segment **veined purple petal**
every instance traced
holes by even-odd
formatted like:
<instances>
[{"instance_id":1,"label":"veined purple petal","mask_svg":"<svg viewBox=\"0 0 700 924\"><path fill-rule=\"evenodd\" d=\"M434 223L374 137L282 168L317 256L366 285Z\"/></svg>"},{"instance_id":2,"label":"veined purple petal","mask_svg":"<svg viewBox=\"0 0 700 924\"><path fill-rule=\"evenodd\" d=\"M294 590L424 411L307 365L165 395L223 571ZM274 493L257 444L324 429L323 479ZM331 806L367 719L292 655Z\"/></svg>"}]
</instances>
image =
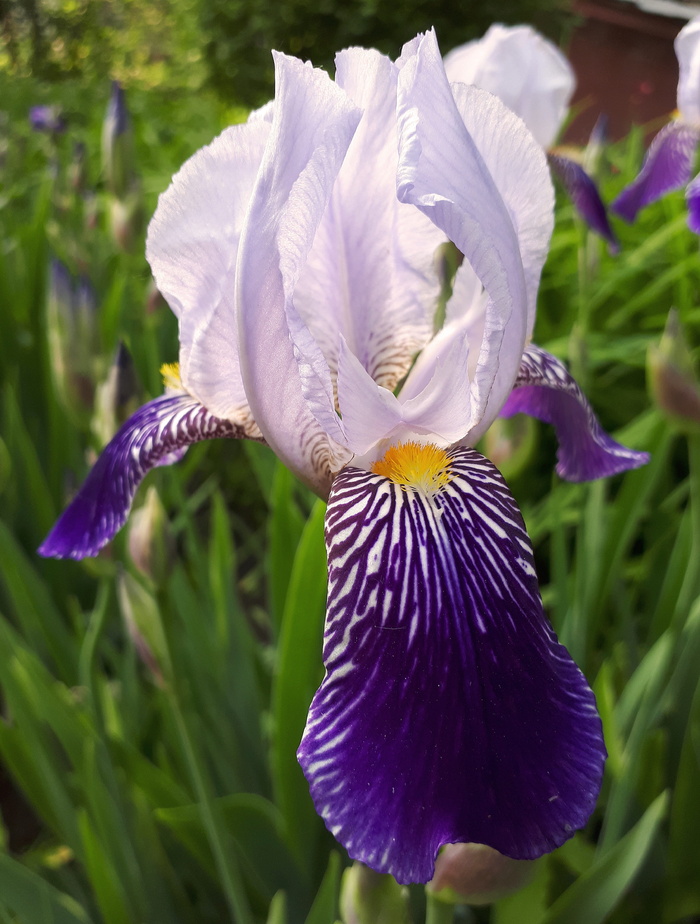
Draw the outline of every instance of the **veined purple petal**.
<instances>
[{"instance_id":1,"label":"veined purple petal","mask_svg":"<svg viewBox=\"0 0 700 924\"><path fill-rule=\"evenodd\" d=\"M686 190L686 200L688 208L688 226L695 234L700 234L700 176L694 179L688 186Z\"/></svg>"},{"instance_id":2,"label":"veined purple petal","mask_svg":"<svg viewBox=\"0 0 700 924\"><path fill-rule=\"evenodd\" d=\"M452 480L432 497L404 490L386 477L349 467L334 480L326 518L329 588L324 654L327 674L312 703L298 755L319 814L350 855L404 883L430 880L439 847L452 842L482 842L513 858L533 858L555 848L585 824L594 807L601 781L605 751L593 693L544 617L528 537L515 502L494 466L472 449L450 450Z\"/></svg>"},{"instance_id":3,"label":"veined purple petal","mask_svg":"<svg viewBox=\"0 0 700 924\"><path fill-rule=\"evenodd\" d=\"M614 441L601 427L591 407L578 385L560 360L535 345L530 345L524 353L515 386L501 412L502 417L510 417L519 412L528 414L554 426L559 444L556 471L561 477L574 483L608 476L646 464L649 459L648 453L631 450Z\"/></svg>"},{"instance_id":4,"label":"veined purple petal","mask_svg":"<svg viewBox=\"0 0 700 924\"><path fill-rule=\"evenodd\" d=\"M38 551L45 557L80 559L96 555L125 523L137 488L144 477L153 467L179 461L188 445L202 440L220 437L240 438L247 435L244 426L214 416L189 395L164 395L143 406L124 424L101 454L75 498L59 518Z\"/></svg>"},{"instance_id":5,"label":"veined purple petal","mask_svg":"<svg viewBox=\"0 0 700 924\"><path fill-rule=\"evenodd\" d=\"M623 190L610 206L611 210L629 222L634 221L638 212L647 205L655 201L671 190L682 188L691 178L696 147L700 138L700 129L681 121L674 121L665 126L655 137L646 155L640 172L634 181Z\"/></svg>"},{"instance_id":6,"label":"veined purple petal","mask_svg":"<svg viewBox=\"0 0 700 924\"><path fill-rule=\"evenodd\" d=\"M605 206L602 201L595 183L579 163L569 158L555 153L548 153L548 161L553 171L563 184L576 209L591 229L607 240L611 252L617 253L619 249L619 244L610 224Z\"/></svg>"}]
</instances>

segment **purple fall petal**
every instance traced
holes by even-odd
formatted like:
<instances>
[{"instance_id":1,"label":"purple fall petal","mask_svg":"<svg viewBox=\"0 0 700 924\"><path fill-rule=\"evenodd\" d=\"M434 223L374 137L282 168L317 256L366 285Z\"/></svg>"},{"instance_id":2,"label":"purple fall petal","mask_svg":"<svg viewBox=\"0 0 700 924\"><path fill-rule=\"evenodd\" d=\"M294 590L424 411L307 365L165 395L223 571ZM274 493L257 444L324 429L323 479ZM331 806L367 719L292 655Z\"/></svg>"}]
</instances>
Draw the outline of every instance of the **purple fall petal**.
<instances>
[{"instance_id":1,"label":"purple fall petal","mask_svg":"<svg viewBox=\"0 0 700 924\"><path fill-rule=\"evenodd\" d=\"M591 229L601 236L608 242L610 251L616 254L619 250L619 244L610 224L606 210L594 181L576 161L556 153L548 153L548 161L553 171L563 184L576 209Z\"/></svg>"},{"instance_id":2,"label":"purple fall petal","mask_svg":"<svg viewBox=\"0 0 700 924\"><path fill-rule=\"evenodd\" d=\"M520 369L514 388L499 415L508 418L519 412L527 414L554 426L559 444L556 470L560 477L573 482L585 481L608 476L647 464L649 457L648 453L631 450L616 442L601 427L590 405L577 384L561 361L537 346L531 344L523 355Z\"/></svg>"},{"instance_id":3,"label":"purple fall petal","mask_svg":"<svg viewBox=\"0 0 700 924\"><path fill-rule=\"evenodd\" d=\"M688 227L695 233L700 235L700 175L689 184L686 190L686 200L688 208Z\"/></svg>"},{"instance_id":4,"label":"purple fall petal","mask_svg":"<svg viewBox=\"0 0 700 924\"><path fill-rule=\"evenodd\" d=\"M101 454L75 498L59 518L38 551L45 557L80 559L96 555L125 523L137 488L144 476L155 466L170 464L179 460L188 446L201 440L220 437L244 437L243 428L229 421L215 417L189 395L164 395L141 407L120 429Z\"/></svg>"},{"instance_id":5,"label":"purple fall petal","mask_svg":"<svg viewBox=\"0 0 700 924\"><path fill-rule=\"evenodd\" d=\"M667 192L681 188L689 182L692 172L695 153L700 137L700 130L681 121L676 121L668 124L656 135L646 155L640 172L634 181L625 188L610 206L611 210L627 221L631 223L642 208L663 196Z\"/></svg>"},{"instance_id":6,"label":"purple fall petal","mask_svg":"<svg viewBox=\"0 0 700 924\"><path fill-rule=\"evenodd\" d=\"M450 450L451 481L431 498L405 490L385 477L346 467L334 480L326 518L329 588L324 654L326 676L312 703L298 755L319 814L351 856L403 883L429 881L439 847L450 842L482 842L513 858L534 858L557 847L586 822L595 805L606 755L592 691L545 619L534 569L530 544L518 508L496 468L473 449Z\"/></svg>"}]
</instances>

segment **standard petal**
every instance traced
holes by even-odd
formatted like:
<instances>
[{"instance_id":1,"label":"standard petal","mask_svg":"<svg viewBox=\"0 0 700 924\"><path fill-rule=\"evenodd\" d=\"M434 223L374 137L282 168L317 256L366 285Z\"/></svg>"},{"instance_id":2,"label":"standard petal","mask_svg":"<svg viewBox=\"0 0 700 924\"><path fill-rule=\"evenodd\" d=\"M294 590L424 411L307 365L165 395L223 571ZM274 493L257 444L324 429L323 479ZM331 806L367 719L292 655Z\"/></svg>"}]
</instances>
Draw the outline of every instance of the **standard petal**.
<instances>
[{"instance_id":1,"label":"standard petal","mask_svg":"<svg viewBox=\"0 0 700 924\"><path fill-rule=\"evenodd\" d=\"M245 427L210 414L199 402L187 395L164 395L141 407L122 427L102 452L76 496L57 521L38 551L45 557L80 559L95 556L125 523L138 485L153 467L178 461L188 446L198 441L220 437L241 438L247 435Z\"/></svg>"},{"instance_id":2,"label":"standard petal","mask_svg":"<svg viewBox=\"0 0 700 924\"><path fill-rule=\"evenodd\" d=\"M498 101L485 100L482 94L472 88L457 83L452 89L458 110L506 206L517 234L527 290L528 305L527 332L529 337L534 326L537 293L542 269L548 255L549 245L554 226L554 192L544 151L535 142L520 119ZM453 318L456 307L454 296L448 307L447 319Z\"/></svg>"},{"instance_id":3,"label":"standard petal","mask_svg":"<svg viewBox=\"0 0 700 924\"><path fill-rule=\"evenodd\" d=\"M441 228L465 256L489 295L482 343L470 345L470 351L478 356L475 375L472 381L472 400L461 421L465 435L485 429L496 416L512 387L525 341L527 320L527 293L517 235L507 208L458 111L443 68L434 33L427 33L418 43L416 52L405 60L399 74L399 169L397 177L397 193L402 201L412 203ZM488 108L492 102L492 129L499 135L498 115L504 109L493 96L472 88L472 94L481 94L480 105ZM503 143L508 148L508 139L504 136Z\"/></svg>"},{"instance_id":4,"label":"standard petal","mask_svg":"<svg viewBox=\"0 0 700 924\"><path fill-rule=\"evenodd\" d=\"M180 352L180 374L185 388L218 417L234 417L247 402L239 368L238 337L234 305L235 269L241 229L270 129L265 121L230 127L209 145L196 153L174 177L168 190L162 194L148 231L147 253L158 287L179 320Z\"/></svg>"},{"instance_id":5,"label":"standard petal","mask_svg":"<svg viewBox=\"0 0 700 924\"><path fill-rule=\"evenodd\" d=\"M510 417L519 412L535 417L554 426L559 444L556 471L561 477L574 483L608 476L646 464L649 460L648 453L632 450L616 442L601 427L590 405L577 384L560 360L538 347L531 344L523 355L520 371L514 388L501 412L501 416Z\"/></svg>"},{"instance_id":6,"label":"standard petal","mask_svg":"<svg viewBox=\"0 0 700 924\"><path fill-rule=\"evenodd\" d=\"M677 98L678 107L683 121L692 124L700 124L700 17L696 17L681 30L675 39L674 46L679 64L679 80Z\"/></svg>"},{"instance_id":7,"label":"standard petal","mask_svg":"<svg viewBox=\"0 0 700 924\"><path fill-rule=\"evenodd\" d=\"M465 374L468 364L468 346L465 340L452 340L437 362L431 379L416 397L405 401L403 389L398 398L386 388L375 383L354 355L343 342L341 346L338 381L342 422L348 447L358 456L363 456L368 463L373 462L386 448L385 441L410 440L417 437L430 439L441 446L450 446L462 435L458 424L464 408L468 408L470 399L468 378Z\"/></svg>"},{"instance_id":8,"label":"standard petal","mask_svg":"<svg viewBox=\"0 0 700 924\"><path fill-rule=\"evenodd\" d=\"M349 467L334 482L326 517L329 587L324 653L327 674L313 701L298 755L316 806L331 831L354 858L405 883L430 880L439 848L445 843L478 841L514 858L534 858L557 847L588 821L598 794L606 751L591 689L545 620L528 539L516 504L495 467L472 449L450 451L451 481L431 498L405 490L385 477Z\"/></svg>"},{"instance_id":9,"label":"standard petal","mask_svg":"<svg viewBox=\"0 0 700 924\"><path fill-rule=\"evenodd\" d=\"M326 431L314 414L314 402L321 402L324 413L333 410L330 375L321 350L312 338L306 336L293 303L293 293L361 113L327 75L290 57L275 55L277 89L270 134L241 237L236 278L236 300L242 376L251 411L265 439L282 461L320 495L326 496L332 475L350 456Z\"/></svg>"},{"instance_id":10,"label":"standard petal","mask_svg":"<svg viewBox=\"0 0 700 924\"><path fill-rule=\"evenodd\" d=\"M440 287L433 256L436 248L445 238L421 212L396 200L397 141L396 132L396 66L376 51L353 48L338 54L336 80L363 114L336 180L305 265L294 292L294 303L322 348L333 373L337 367L339 332L372 378L392 391L432 332L432 318Z\"/></svg>"},{"instance_id":11,"label":"standard petal","mask_svg":"<svg viewBox=\"0 0 700 924\"><path fill-rule=\"evenodd\" d=\"M610 253L619 252L619 244L610 224L605 206L601 198L595 183L578 162L559 153L550 152L547 157L552 170L562 183L575 207L588 226L608 242Z\"/></svg>"},{"instance_id":12,"label":"standard petal","mask_svg":"<svg viewBox=\"0 0 700 924\"><path fill-rule=\"evenodd\" d=\"M633 182L626 187L613 202L609 208L628 222L633 222L640 210L661 197L667 192L684 187L690 181L696 149L700 138L700 129L680 121L674 121L665 126L655 137L646 155L640 172Z\"/></svg>"},{"instance_id":13,"label":"standard petal","mask_svg":"<svg viewBox=\"0 0 700 924\"><path fill-rule=\"evenodd\" d=\"M445 69L450 81L474 85L492 93L501 99L507 107L523 120L539 144L546 149L553 143L565 118L575 86L575 77L571 66L559 49L529 26L506 27L495 23L481 39L456 48L445 56Z\"/></svg>"}]
</instances>

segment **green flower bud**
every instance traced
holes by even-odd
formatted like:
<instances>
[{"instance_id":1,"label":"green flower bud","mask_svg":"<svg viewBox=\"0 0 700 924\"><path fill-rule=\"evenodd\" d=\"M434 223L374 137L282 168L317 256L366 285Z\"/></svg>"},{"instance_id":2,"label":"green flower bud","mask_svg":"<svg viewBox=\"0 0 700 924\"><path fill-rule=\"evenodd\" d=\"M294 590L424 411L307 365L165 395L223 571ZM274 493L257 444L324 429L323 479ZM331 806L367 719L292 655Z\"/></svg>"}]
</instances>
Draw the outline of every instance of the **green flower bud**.
<instances>
[{"instance_id":1,"label":"green flower bud","mask_svg":"<svg viewBox=\"0 0 700 924\"><path fill-rule=\"evenodd\" d=\"M357 860L343 873L340 895L340 908L343 924L409 924L410 920L408 908L408 890L398 884L392 875L378 874Z\"/></svg>"},{"instance_id":2,"label":"green flower bud","mask_svg":"<svg viewBox=\"0 0 700 924\"><path fill-rule=\"evenodd\" d=\"M107 185L111 193L118 198L125 198L130 191L136 176L133 143L133 133L122 87L115 80L112 84L111 95L103 125L102 138L102 148L103 164Z\"/></svg>"},{"instance_id":3,"label":"green flower bud","mask_svg":"<svg viewBox=\"0 0 700 924\"><path fill-rule=\"evenodd\" d=\"M676 311L672 310L669 315L664 332L659 343L649 346L647 358L647 379L652 398L661 411L681 430L687 432L697 432L700 427L700 389L690 350L687 343Z\"/></svg>"},{"instance_id":4,"label":"green flower bud","mask_svg":"<svg viewBox=\"0 0 700 924\"><path fill-rule=\"evenodd\" d=\"M162 583L170 571L175 555L175 542L165 509L160 500L155 486L150 486L146 494L145 504L132 513L129 521L128 548L132 561L139 571L157 584Z\"/></svg>"},{"instance_id":5,"label":"green flower bud","mask_svg":"<svg viewBox=\"0 0 700 924\"><path fill-rule=\"evenodd\" d=\"M426 887L436 898L451 904L485 905L497 901L522 888L529 882L534 872L534 861L517 860L504 856L494 849L482 844L468 843L445 845L437 857L434 877Z\"/></svg>"},{"instance_id":6,"label":"green flower bud","mask_svg":"<svg viewBox=\"0 0 700 924\"><path fill-rule=\"evenodd\" d=\"M92 430L101 446L105 446L111 439L119 428L136 409L138 396L140 389L132 358L126 346L120 341L106 378L96 389Z\"/></svg>"},{"instance_id":7,"label":"green flower bud","mask_svg":"<svg viewBox=\"0 0 700 924\"><path fill-rule=\"evenodd\" d=\"M133 577L125 572L121 572L117 579L117 594L120 608L127 632L140 659L151 674L156 683L161 687L165 685L165 667L169 664L166 644L158 604L153 595L148 591Z\"/></svg>"}]
</instances>

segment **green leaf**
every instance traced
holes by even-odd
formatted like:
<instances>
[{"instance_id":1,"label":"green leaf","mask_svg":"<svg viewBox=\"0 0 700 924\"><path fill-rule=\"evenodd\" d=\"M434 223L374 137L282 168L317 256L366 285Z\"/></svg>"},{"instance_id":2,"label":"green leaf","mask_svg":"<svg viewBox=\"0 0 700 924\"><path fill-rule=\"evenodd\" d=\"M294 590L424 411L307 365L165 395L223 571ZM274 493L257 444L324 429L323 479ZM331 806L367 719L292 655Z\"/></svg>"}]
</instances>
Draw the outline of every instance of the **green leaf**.
<instances>
[{"instance_id":1,"label":"green leaf","mask_svg":"<svg viewBox=\"0 0 700 924\"><path fill-rule=\"evenodd\" d=\"M52 600L50 591L5 524L0 521L0 560L2 564L0 577L12 606L12 612L30 644L36 652L52 658L62 677L68 681L75 682L78 648L66 628L65 621Z\"/></svg>"},{"instance_id":2,"label":"green leaf","mask_svg":"<svg viewBox=\"0 0 700 924\"><path fill-rule=\"evenodd\" d=\"M547 908L548 881L549 879L547 859L543 858L536 863L534 876L531 882L516 893L501 900L494 905L492 911L492 924L540 924Z\"/></svg>"},{"instance_id":3,"label":"green leaf","mask_svg":"<svg viewBox=\"0 0 700 924\"><path fill-rule=\"evenodd\" d=\"M334 924L337 912L339 881L340 875L340 856L335 852L331 852L327 869L307 918L305 924Z\"/></svg>"},{"instance_id":4,"label":"green leaf","mask_svg":"<svg viewBox=\"0 0 700 924\"><path fill-rule=\"evenodd\" d=\"M598 857L595 863L558 898L541 921L541 924L602 924L628 891L650 851L666 812L669 800L667 793L662 793L649 807L638 823L608 852Z\"/></svg>"},{"instance_id":5,"label":"green leaf","mask_svg":"<svg viewBox=\"0 0 700 924\"><path fill-rule=\"evenodd\" d=\"M270 905L266 924L287 924L286 897L284 891L276 893Z\"/></svg>"},{"instance_id":6,"label":"green leaf","mask_svg":"<svg viewBox=\"0 0 700 924\"><path fill-rule=\"evenodd\" d=\"M76 901L47 882L40 876L7 855L0 855L0 904L11 911L21 924L90 924L93 920Z\"/></svg>"},{"instance_id":7,"label":"green leaf","mask_svg":"<svg viewBox=\"0 0 700 924\"><path fill-rule=\"evenodd\" d=\"M283 840L283 825L281 816L275 806L267 800L254 794L241 793L218 798L214 803L222 822L233 838L247 876L257 890L268 902L282 888L292 897L299 897L299 871ZM156 818L171 829L176 836L199 861L204 869L213 872L213 858L208 842L199 805L190 804L176 807L156 809Z\"/></svg>"},{"instance_id":8,"label":"green leaf","mask_svg":"<svg viewBox=\"0 0 700 924\"><path fill-rule=\"evenodd\" d=\"M129 911L128 902L122 884L98 835L86 811L81 809L78 814L78 823L83 843L83 858L100 908L106 924L133 924L133 918Z\"/></svg>"},{"instance_id":9,"label":"green leaf","mask_svg":"<svg viewBox=\"0 0 700 924\"><path fill-rule=\"evenodd\" d=\"M295 477L279 462L275 472L271 496L271 513L268 523L268 564L270 605L273 620L278 632L281 624L294 561L294 555L299 543L305 525L294 497Z\"/></svg>"},{"instance_id":10,"label":"green leaf","mask_svg":"<svg viewBox=\"0 0 700 924\"><path fill-rule=\"evenodd\" d=\"M698 832L700 828L700 749L700 684L695 693L692 710L683 745L677 779L671 809L668 854L668 878L666 892L665 921L674 921L693 915L700 915L700 852L698 848Z\"/></svg>"},{"instance_id":11,"label":"green leaf","mask_svg":"<svg viewBox=\"0 0 700 924\"><path fill-rule=\"evenodd\" d=\"M305 724L311 700L322 676L321 661L322 633L326 594L327 567L323 532L325 505L319 500L315 505L303 532L294 561L281 631L277 669L272 697L274 725L272 760L274 789L295 854L308 869L313 869L320 825L309 794L308 785L296 760L296 752Z\"/></svg>"}]
</instances>

